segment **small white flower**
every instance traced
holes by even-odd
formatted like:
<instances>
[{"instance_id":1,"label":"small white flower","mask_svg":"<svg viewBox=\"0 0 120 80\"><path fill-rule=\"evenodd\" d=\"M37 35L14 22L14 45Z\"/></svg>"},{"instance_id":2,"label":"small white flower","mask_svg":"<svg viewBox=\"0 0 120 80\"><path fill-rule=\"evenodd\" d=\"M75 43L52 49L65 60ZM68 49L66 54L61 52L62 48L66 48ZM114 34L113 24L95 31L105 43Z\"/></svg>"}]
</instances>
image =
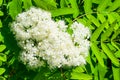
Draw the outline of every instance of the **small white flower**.
<instances>
[{"instance_id":1,"label":"small white flower","mask_svg":"<svg viewBox=\"0 0 120 80\"><path fill-rule=\"evenodd\" d=\"M64 24L66 23L62 20L59 20L57 23L60 30L61 30L65 32L68 26Z\"/></svg>"},{"instance_id":2,"label":"small white flower","mask_svg":"<svg viewBox=\"0 0 120 80\"><path fill-rule=\"evenodd\" d=\"M18 15L18 16L16 19L16 21L14 21L11 28L12 28L12 30L15 34L16 40L18 40L18 43L22 50L20 53L20 60L31 69L38 68L42 66L47 62L47 63L51 69L56 68L58 68L66 66L77 66L85 64L85 59L88 54L88 52L90 44L88 40L90 36L90 30L86 27L84 27L84 25L77 22L76 22L71 25L71 29L73 30L72 38L67 32L67 29L68 27L63 20L56 22L53 19L52 21L51 15L50 13L41 9L39 9L32 7L31 9Z\"/></svg>"}]
</instances>

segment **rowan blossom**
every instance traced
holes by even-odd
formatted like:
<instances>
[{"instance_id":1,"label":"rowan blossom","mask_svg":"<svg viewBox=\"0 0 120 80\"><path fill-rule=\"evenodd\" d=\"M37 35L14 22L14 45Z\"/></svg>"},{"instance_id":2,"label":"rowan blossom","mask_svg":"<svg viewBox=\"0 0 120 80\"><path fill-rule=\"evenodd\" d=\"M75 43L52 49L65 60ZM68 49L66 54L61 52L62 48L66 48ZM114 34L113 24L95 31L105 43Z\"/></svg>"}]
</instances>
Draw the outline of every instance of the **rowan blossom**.
<instances>
[{"instance_id":1,"label":"rowan blossom","mask_svg":"<svg viewBox=\"0 0 120 80\"><path fill-rule=\"evenodd\" d=\"M86 61L85 59L88 54L88 52L90 44L88 38L89 40L90 34L90 30L82 24L77 22L75 22L71 25L71 29L73 30L72 36L67 32L68 24L67 26L63 20L56 22L51 18L51 13L47 11L40 9L32 7L31 9L27 11L19 14L16 19L12 24L11 29L13 32L17 41L18 41L18 45L19 45L21 49L20 54L20 60L26 65L30 68L38 68L45 65L47 63L50 69L63 67L66 66L78 66L82 65L86 63ZM79 45L76 45L77 44Z\"/></svg>"}]
</instances>

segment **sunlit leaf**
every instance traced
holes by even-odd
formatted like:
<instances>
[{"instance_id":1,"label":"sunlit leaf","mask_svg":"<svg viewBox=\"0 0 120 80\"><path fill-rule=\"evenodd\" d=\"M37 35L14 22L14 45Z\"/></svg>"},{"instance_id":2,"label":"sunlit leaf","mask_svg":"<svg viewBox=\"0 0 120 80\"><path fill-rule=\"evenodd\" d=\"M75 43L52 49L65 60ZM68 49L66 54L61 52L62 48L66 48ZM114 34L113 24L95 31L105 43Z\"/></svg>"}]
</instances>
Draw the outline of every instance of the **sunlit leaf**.
<instances>
[{"instance_id":1,"label":"sunlit leaf","mask_svg":"<svg viewBox=\"0 0 120 80\"><path fill-rule=\"evenodd\" d=\"M1 10L0 12L0 16L3 16L4 14Z\"/></svg>"},{"instance_id":2,"label":"sunlit leaf","mask_svg":"<svg viewBox=\"0 0 120 80\"><path fill-rule=\"evenodd\" d=\"M104 80L104 78L106 74L107 70L108 72L107 67L104 67L99 64L98 65L99 77L100 80Z\"/></svg>"},{"instance_id":3,"label":"sunlit leaf","mask_svg":"<svg viewBox=\"0 0 120 80\"><path fill-rule=\"evenodd\" d=\"M4 42L4 39L0 31L0 41L3 42Z\"/></svg>"},{"instance_id":4,"label":"sunlit leaf","mask_svg":"<svg viewBox=\"0 0 120 80\"><path fill-rule=\"evenodd\" d=\"M0 80L6 80L4 77L0 76Z\"/></svg>"},{"instance_id":5,"label":"sunlit leaf","mask_svg":"<svg viewBox=\"0 0 120 80\"><path fill-rule=\"evenodd\" d=\"M92 64L92 62L90 54L89 54L86 60L87 60L87 64L91 65L90 66L90 70L91 68L92 73L94 73L94 64Z\"/></svg>"},{"instance_id":6,"label":"sunlit leaf","mask_svg":"<svg viewBox=\"0 0 120 80\"><path fill-rule=\"evenodd\" d=\"M0 59L0 66L2 66L2 61Z\"/></svg>"},{"instance_id":7,"label":"sunlit leaf","mask_svg":"<svg viewBox=\"0 0 120 80\"><path fill-rule=\"evenodd\" d=\"M108 15L108 20L111 24L116 20L111 13L106 15Z\"/></svg>"},{"instance_id":8,"label":"sunlit leaf","mask_svg":"<svg viewBox=\"0 0 120 80\"><path fill-rule=\"evenodd\" d=\"M104 15L105 14L97 14L98 18L102 23L106 21L106 19Z\"/></svg>"},{"instance_id":9,"label":"sunlit leaf","mask_svg":"<svg viewBox=\"0 0 120 80\"><path fill-rule=\"evenodd\" d=\"M105 23L101 24L101 26L97 28L94 32L91 37L91 41L96 41L100 35L104 28L107 22L103 22Z\"/></svg>"},{"instance_id":10,"label":"sunlit leaf","mask_svg":"<svg viewBox=\"0 0 120 80\"><path fill-rule=\"evenodd\" d=\"M79 72L77 73L81 72L85 72L86 71L82 68L84 67L78 66L80 67L75 67L77 68L73 69L73 72Z\"/></svg>"},{"instance_id":11,"label":"sunlit leaf","mask_svg":"<svg viewBox=\"0 0 120 80\"><path fill-rule=\"evenodd\" d=\"M105 67L103 59L101 55L102 54L99 50L99 49L95 43L91 43L91 48L96 57L98 61L101 65L103 67Z\"/></svg>"},{"instance_id":12,"label":"sunlit leaf","mask_svg":"<svg viewBox=\"0 0 120 80\"><path fill-rule=\"evenodd\" d=\"M112 68L114 80L120 80L120 67L116 67L113 65L112 64Z\"/></svg>"},{"instance_id":13,"label":"sunlit leaf","mask_svg":"<svg viewBox=\"0 0 120 80\"><path fill-rule=\"evenodd\" d=\"M55 0L33 0L37 6L46 10L50 10L55 9L57 8L57 4L56 4Z\"/></svg>"},{"instance_id":14,"label":"sunlit leaf","mask_svg":"<svg viewBox=\"0 0 120 80\"><path fill-rule=\"evenodd\" d=\"M120 7L119 3L120 5L120 0L115 0L106 11L111 12L109 11L113 11Z\"/></svg>"},{"instance_id":15,"label":"sunlit leaf","mask_svg":"<svg viewBox=\"0 0 120 80\"><path fill-rule=\"evenodd\" d=\"M99 80L99 78L98 74L99 76L98 71L98 66L96 64L94 72L94 79L92 80Z\"/></svg>"},{"instance_id":16,"label":"sunlit leaf","mask_svg":"<svg viewBox=\"0 0 120 80\"><path fill-rule=\"evenodd\" d=\"M78 79L87 80L91 80L92 78L92 76L88 74L81 73L73 72L72 74L71 72L71 77L72 75L71 79Z\"/></svg>"},{"instance_id":17,"label":"sunlit leaf","mask_svg":"<svg viewBox=\"0 0 120 80\"><path fill-rule=\"evenodd\" d=\"M15 18L22 10L22 6L21 8L22 4L22 0L12 0L8 5L9 10L8 8L10 16L14 19L15 19Z\"/></svg>"},{"instance_id":18,"label":"sunlit leaf","mask_svg":"<svg viewBox=\"0 0 120 80\"><path fill-rule=\"evenodd\" d=\"M119 50L115 52L115 57L120 58L120 48Z\"/></svg>"},{"instance_id":19,"label":"sunlit leaf","mask_svg":"<svg viewBox=\"0 0 120 80\"><path fill-rule=\"evenodd\" d=\"M97 11L101 12L105 10L105 9L108 5L110 1L111 0L101 0L101 2L97 8Z\"/></svg>"},{"instance_id":20,"label":"sunlit leaf","mask_svg":"<svg viewBox=\"0 0 120 80\"><path fill-rule=\"evenodd\" d=\"M119 66L120 64L119 65L119 60L114 56L114 52L113 54L110 49L109 49L105 43L101 42L101 46L104 51L106 54L111 60L114 64L114 65Z\"/></svg>"},{"instance_id":21,"label":"sunlit leaf","mask_svg":"<svg viewBox=\"0 0 120 80\"><path fill-rule=\"evenodd\" d=\"M0 45L0 52L1 52L7 47L5 45Z\"/></svg>"},{"instance_id":22,"label":"sunlit leaf","mask_svg":"<svg viewBox=\"0 0 120 80\"><path fill-rule=\"evenodd\" d=\"M101 35L101 41L103 41L107 40L114 30L114 25L115 27L116 23L115 21L105 32Z\"/></svg>"},{"instance_id":23,"label":"sunlit leaf","mask_svg":"<svg viewBox=\"0 0 120 80\"><path fill-rule=\"evenodd\" d=\"M0 75L2 75L5 71L5 69L4 68L0 68Z\"/></svg>"},{"instance_id":24,"label":"sunlit leaf","mask_svg":"<svg viewBox=\"0 0 120 80\"><path fill-rule=\"evenodd\" d=\"M86 15L89 20L91 20L91 22L95 25L97 26L95 27L99 27L100 25L100 24L99 20L92 15Z\"/></svg>"},{"instance_id":25,"label":"sunlit leaf","mask_svg":"<svg viewBox=\"0 0 120 80\"><path fill-rule=\"evenodd\" d=\"M63 8L67 5L66 4L65 0L60 0L60 7Z\"/></svg>"},{"instance_id":26,"label":"sunlit leaf","mask_svg":"<svg viewBox=\"0 0 120 80\"><path fill-rule=\"evenodd\" d=\"M0 28L2 28L2 23L0 19Z\"/></svg>"},{"instance_id":27,"label":"sunlit leaf","mask_svg":"<svg viewBox=\"0 0 120 80\"><path fill-rule=\"evenodd\" d=\"M32 6L32 1L30 0L23 0L23 8L28 9Z\"/></svg>"},{"instance_id":28,"label":"sunlit leaf","mask_svg":"<svg viewBox=\"0 0 120 80\"><path fill-rule=\"evenodd\" d=\"M93 12L92 11L92 0L84 0L84 9L86 14Z\"/></svg>"},{"instance_id":29,"label":"sunlit leaf","mask_svg":"<svg viewBox=\"0 0 120 80\"><path fill-rule=\"evenodd\" d=\"M77 0L69 0L74 11L73 17L75 18L76 17L79 15L79 9L77 4Z\"/></svg>"},{"instance_id":30,"label":"sunlit leaf","mask_svg":"<svg viewBox=\"0 0 120 80\"><path fill-rule=\"evenodd\" d=\"M0 0L0 7L2 5L3 1L4 0Z\"/></svg>"},{"instance_id":31,"label":"sunlit leaf","mask_svg":"<svg viewBox=\"0 0 120 80\"><path fill-rule=\"evenodd\" d=\"M119 29L116 31L115 32L112 36L111 39L111 43L115 48L119 50L119 48L115 43L114 39L120 34L120 30L119 32L120 29Z\"/></svg>"},{"instance_id":32,"label":"sunlit leaf","mask_svg":"<svg viewBox=\"0 0 120 80\"><path fill-rule=\"evenodd\" d=\"M59 8L61 9L56 9L51 11L53 17L62 15L73 14L74 13L74 9L72 8Z\"/></svg>"},{"instance_id":33,"label":"sunlit leaf","mask_svg":"<svg viewBox=\"0 0 120 80\"><path fill-rule=\"evenodd\" d=\"M2 53L0 53L0 60L5 62L7 59L6 55Z\"/></svg>"},{"instance_id":34,"label":"sunlit leaf","mask_svg":"<svg viewBox=\"0 0 120 80\"><path fill-rule=\"evenodd\" d=\"M92 0L93 3L99 4L104 0Z\"/></svg>"}]
</instances>

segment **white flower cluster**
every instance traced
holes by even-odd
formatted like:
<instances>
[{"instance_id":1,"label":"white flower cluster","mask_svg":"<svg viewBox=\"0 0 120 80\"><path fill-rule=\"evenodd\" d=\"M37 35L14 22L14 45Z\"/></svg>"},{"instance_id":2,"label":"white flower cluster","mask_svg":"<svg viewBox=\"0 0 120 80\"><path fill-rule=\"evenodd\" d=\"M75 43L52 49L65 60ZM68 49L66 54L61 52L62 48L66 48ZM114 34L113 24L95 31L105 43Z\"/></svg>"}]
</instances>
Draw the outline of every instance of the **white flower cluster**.
<instances>
[{"instance_id":1,"label":"white flower cluster","mask_svg":"<svg viewBox=\"0 0 120 80\"><path fill-rule=\"evenodd\" d=\"M14 21L11 27L12 27L12 31L14 32L16 40L18 41L18 44L21 48L22 49L20 53L20 60L29 67L32 68L37 68L45 65L46 63L51 69L56 68L58 68L66 66L78 66L86 63L85 58L88 54L89 47L90 45L88 39L90 36L90 32L88 28L81 24L76 22L71 25L71 29L73 30L72 36L66 32L68 27L69 26L65 25L65 22L61 20L57 22L51 19L51 14L48 12L41 9L39 9L32 7L31 9L18 15L18 16L16 19L16 21Z\"/></svg>"}]
</instances>

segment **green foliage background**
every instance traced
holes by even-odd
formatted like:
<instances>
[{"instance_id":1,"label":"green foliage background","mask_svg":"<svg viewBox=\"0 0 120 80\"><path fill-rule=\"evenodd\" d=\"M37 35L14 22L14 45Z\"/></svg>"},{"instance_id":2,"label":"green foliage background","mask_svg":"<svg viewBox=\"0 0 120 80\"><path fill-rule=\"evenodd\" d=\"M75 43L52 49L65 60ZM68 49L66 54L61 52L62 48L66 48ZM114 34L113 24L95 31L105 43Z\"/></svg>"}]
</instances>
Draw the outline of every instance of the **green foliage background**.
<instances>
[{"instance_id":1,"label":"green foliage background","mask_svg":"<svg viewBox=\"0 0 120 80\"><path fill-rule=\"evenodd\" d=\"M120 0L0 0L0 80L71 80L69 79L76 80L120 80ZM52 70L52 71L47 68L41 68L35 71L30 70L26 68L23 64L18 61L19 50L20 50L14 37L11 31L10 30L10 25L12 21L14 21L17 15L22 12L28 10L31 6L35 6L46 10L51 12L54 20L61 20L59 19L65 20L68 25L72 24L72 22L77 21L82 23L87 26L91 29L91 39L90 37L91 46L89 55L87 58L87 64L83 66L75 67L68 69L63 69L63 68Z\"/></svg>"}]
</instances>

